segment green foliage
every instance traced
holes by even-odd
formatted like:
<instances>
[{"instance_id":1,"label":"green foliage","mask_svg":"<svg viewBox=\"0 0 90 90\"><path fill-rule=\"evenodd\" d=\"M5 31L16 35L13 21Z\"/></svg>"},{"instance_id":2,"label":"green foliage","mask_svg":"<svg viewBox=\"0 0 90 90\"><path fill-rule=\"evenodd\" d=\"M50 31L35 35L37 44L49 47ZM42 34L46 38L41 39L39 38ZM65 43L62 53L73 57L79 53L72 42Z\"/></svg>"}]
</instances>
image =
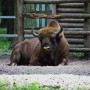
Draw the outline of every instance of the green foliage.
<instances>
[{"instance_id":1,"label":"green foliage","mask_svg":"<svg viewBox=\"0 0 90 90\"><path fill-rule=\"evenodd\" d=\"M7 39L3 38L0 38L0 52L10 52L12 50L9 49L10 43Z\"/></svg>"},{"instance_id":2,"label":"green foliage","mask_svg":"<svg viewBox=\"0 0 90 90\"><path fill-rule=\"evenodd\" d=\"M0 28L0 34L6 34L7 30L6 28Z\"/></svg>"},{"instance_id":3,"label":"green foliage","mask_svg":"<svg viewBox=\"0 0 90 90\"><path fill-rule=\"evenodd\" d=\"M8 87L10 86L10 82L7 80L4 80L0 81L0 90L10 90Z\"/></svg>"},{"instance_id":4,"label":"green foliage","mask_svg":"<svg viewBox=\"0 0 90 90\"><path fill-rule=\"evenodd\" d=\"M64 87L60 87L62 88L58 87L46 86L39 84L41 83L35 82L29 85L24 84L23 86L19 86L15 85L12 87L10 86L10 82L6 80L4 81L0 81L0 90L68 90ZM71 90L90 90L90 89L82 88L84 87L80 88L82 87L78 87L75 89L76 88L72 89L68 89Z\"/></svg>"},{"instance_id":5,"label":"green foliage","mask_svg":"<svg viewBox=\"0 0 90 90\"><path fill-rule=\"evenodd\" d=\"M61 87L60 90L67 90L63 87Z\"/></svg>"},{"instance_id":6,"label":"green foliage","mask_svg":"<svg viewBox=\"0 0 90 90\"><path fill-rule=\"evenodd\" d=\"M31 90L41 90L42 86L37 82L35 82L31 84L29 88Z\"/></svg>"},{"instance_id":7,"label":"green foliage","mask_svg":"<svg viewBox=\"0 0 90 90\"><path fill-rule=\"evenodd\" d=\"M12 50L9 49L10 43L6 38L0 38L0 52L10 52ZM0 34L6 34L7 31L6 28L0 28Z\"/></svg>"},{"instance_id":8,"label":"green foliage","mask_svg":"<svg viewBox=\"0 0 90 90\"><path fill-rule=\"evenodd\" d=\"M69 55L75 57L80 58L84 57L84 53L82 52L71 52L73 53L69 53Z\"/></svg>"},{"instance_id":9,"label":"green foliage","mask_svg":"<svg viewBox=\"0 0 90 90\"><path fill-rule=\"evenodd\" d=\"M77 87L77 90L90 90L90 89L86 89L85 87Z\"/></svg>"}]
</instances>

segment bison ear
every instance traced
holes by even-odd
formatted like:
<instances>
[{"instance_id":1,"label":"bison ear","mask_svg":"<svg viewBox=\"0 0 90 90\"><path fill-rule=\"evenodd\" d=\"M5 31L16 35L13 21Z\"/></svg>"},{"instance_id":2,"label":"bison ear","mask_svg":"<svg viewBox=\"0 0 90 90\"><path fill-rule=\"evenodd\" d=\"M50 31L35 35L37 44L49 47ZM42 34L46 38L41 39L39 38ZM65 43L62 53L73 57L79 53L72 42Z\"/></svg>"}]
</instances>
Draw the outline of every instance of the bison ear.
<instances>
[{"instance_id":1,"label":"bison ear","mask_svg":"<svg viewBox=\"0 0 90 90\"><path fill-rule=\"evenodd\" d=\"M60 33L62 33L63 29L62 25L60 24L59 23L60 27Z\"/></svg>"}]
</instances>

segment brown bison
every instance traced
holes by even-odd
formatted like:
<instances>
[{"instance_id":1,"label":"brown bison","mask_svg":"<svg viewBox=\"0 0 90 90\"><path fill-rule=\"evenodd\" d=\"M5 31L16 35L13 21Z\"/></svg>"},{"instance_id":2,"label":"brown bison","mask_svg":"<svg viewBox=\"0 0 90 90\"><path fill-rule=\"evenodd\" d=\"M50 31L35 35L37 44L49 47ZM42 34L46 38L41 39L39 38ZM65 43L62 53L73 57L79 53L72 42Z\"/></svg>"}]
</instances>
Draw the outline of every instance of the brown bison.
<instances>
[{"instance_id":1,"label":"brown bison","mask_svg":"<svg viewBox=\"0 0 90 90\"><path fill-rule=\"evenodd\" d=\"M59 24L55 19L53 22L52 20L48 26L43 28L38 31L38 33L35 33L33 29L32 31L33 35L37 38L33 38L29 40L25 40L22 42L16 45L16 46L13 51L11 55L11 61L10 65L14 64L12 63L19 65L39 65L44 66L48 65L50 66L54 65L52 66L58 65L62 63L65 65L67 64L68 58L69 49L69 45L67 41L68 40L66 40L61 27Z\"/></svg>"}]
</instances>

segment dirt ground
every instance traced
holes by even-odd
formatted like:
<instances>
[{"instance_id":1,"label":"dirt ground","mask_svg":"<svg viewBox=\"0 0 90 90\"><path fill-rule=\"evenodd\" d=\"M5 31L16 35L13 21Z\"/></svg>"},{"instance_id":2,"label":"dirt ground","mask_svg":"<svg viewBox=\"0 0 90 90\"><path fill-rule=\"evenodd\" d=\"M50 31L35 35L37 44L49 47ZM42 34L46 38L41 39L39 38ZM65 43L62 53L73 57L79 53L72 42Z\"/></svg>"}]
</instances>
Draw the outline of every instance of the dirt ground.
<instances>
[{"instance_id":1,"label":"dirt ground","mask_svg":"<svg viewBox=\"0 0 90 90\"><path fill-rule=\"evenodd\" d=\"M9 60L10 56L0 56L0 74L8 74L9 75L16 74L20 75L21 74L68 74L81 75L85 75L89 76L90 74L90 60L80 59L75 59L71 58L68 65L66 66L61 66L63 65L57 66L42 66L44 67L36 66L8 66L7 64L11 63L10 62L10 58Z\"/></svg>"}]
</instances>

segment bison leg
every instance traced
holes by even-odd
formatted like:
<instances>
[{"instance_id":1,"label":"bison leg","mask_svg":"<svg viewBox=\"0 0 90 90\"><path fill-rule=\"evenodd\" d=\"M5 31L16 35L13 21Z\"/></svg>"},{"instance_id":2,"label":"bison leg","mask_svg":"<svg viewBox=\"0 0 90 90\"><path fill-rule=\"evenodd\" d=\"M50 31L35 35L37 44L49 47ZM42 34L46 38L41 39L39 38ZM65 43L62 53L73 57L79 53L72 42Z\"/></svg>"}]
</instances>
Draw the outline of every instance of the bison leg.
<instances>
[{"instance_id":1,"label":"bison leg","mask_svg":"<svg viewBox=\"0 0 90 90\"><path fill-rule=\"evenodd\" d=\"M62 65L67 65L67 59L63 58Z\"/></svg>"},{"instance_id":2,"label":"bison leg","mask_svg":"<svg viewBox=\"0 0 90 90\"><path fill-rule=\"evenodd\" d=\"M58 66L56 65L60 66L58 65L64 65L62 66L67 65L68 65L68 57L58 60L55 61L55 65Z\"/></svg>"},{"instance_id":3,"label":"bison leg","mask_svg":"<svg viewBox=\"0 0 90 90\"><path fill-rule=\"evenodd\" d=\"M35 61L31 62L30 61L29 66L41 66L41 64L39 62Z\"/></svg>"},{"instance_id":4,"label":"bison leg","mask_svg":"<svg viewBox=\"0 0 90 90\"><path fill-rule=\"evenodd\" d=\"M67 65L68 65L68 59L64 58L63 58L61 63L58 65L64 65L62 66Z\"/></svg>"},{"instance_id":5,"label":"bison leg","mask_svg":"<svg viewBox=\"0 0 90 90\"><path fill-rule=\"evenodd\" d=\"M41 66L41 64L38 59L37 57L31 57L29 64L31 66Z\"/></svg>"},{"instance_id":6,"label":"bison leg","mask_svg":"<svg viewBox=\"0 0 90 90\"><path fill-rule=\"evenodd\" d=\"M16 66L18 64L16 63L10 63L9 66Z\"/></svg>"},{"instance_id":7,"label":"bison leg","mask_svg":"<svg viewBox=\"0 0 90 90\"><path fill-rule=\"evenodd\" d=\"M63 57L63 61L64 65L68 65L68 61L69 59L67 55L64 59Z\"/></svg>"},{"instance_id":8,"label":"bison leg","mask_svg":"<svg viewBox=\"0 0 90 90\"><path fill-rule=\"evenodd\" d=\"M59 65L58 64L58 59L56 59L55 62L55 66Z\"/></svg>"}]
</instances>

